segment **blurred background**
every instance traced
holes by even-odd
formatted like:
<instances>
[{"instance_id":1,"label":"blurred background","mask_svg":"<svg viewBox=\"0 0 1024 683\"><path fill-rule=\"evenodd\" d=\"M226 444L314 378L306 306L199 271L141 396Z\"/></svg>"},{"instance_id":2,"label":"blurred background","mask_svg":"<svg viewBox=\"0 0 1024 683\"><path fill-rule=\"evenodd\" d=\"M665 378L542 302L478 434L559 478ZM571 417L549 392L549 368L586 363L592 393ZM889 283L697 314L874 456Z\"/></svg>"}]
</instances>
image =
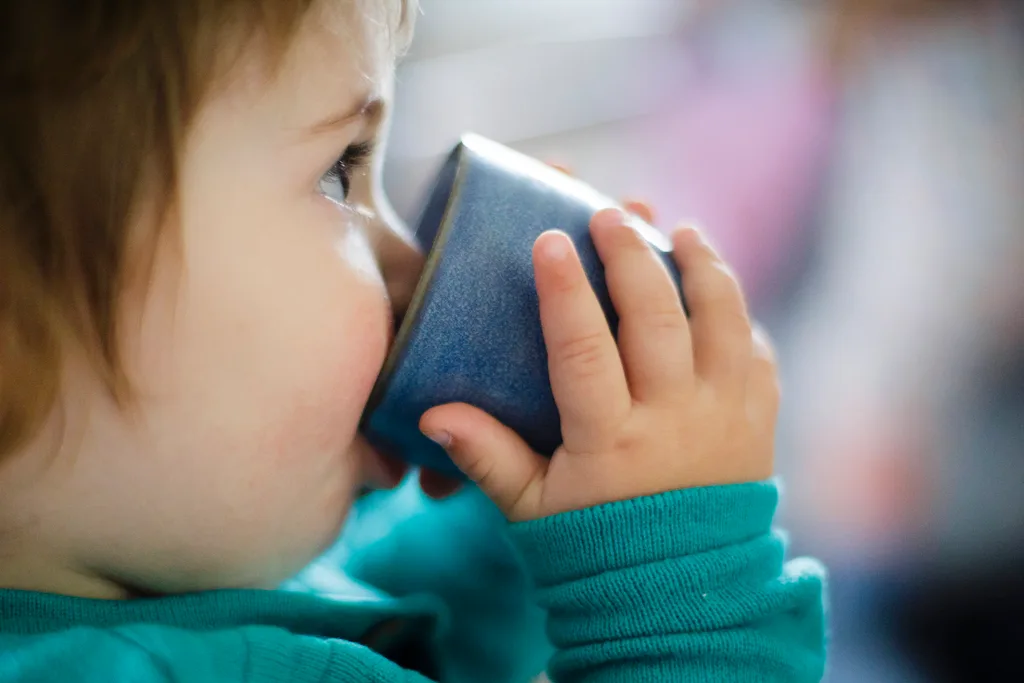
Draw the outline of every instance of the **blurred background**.
<instances>
[{"instance_id":1,"label":"blurred background","mask_svg":"<svg viewBox=\"0 0 1024 683\"><path fill-rule=\"evenodd\" d=\"M386 182L397 211L412 222L435 169L463 131L479 132L542 159L563 164L611 196L646 198L658 209L664 228L683 218L703 225L741 274L758 318L775 337L782 362L785 397L777 460L787 488L782 523L793 532L796 551L821 557L831 569L831 683L1024 681L1024 371L1024 21L1021 3L951 0L423 0L416 42L399 75L397 108Z\"/></svg>"}]
</instances>

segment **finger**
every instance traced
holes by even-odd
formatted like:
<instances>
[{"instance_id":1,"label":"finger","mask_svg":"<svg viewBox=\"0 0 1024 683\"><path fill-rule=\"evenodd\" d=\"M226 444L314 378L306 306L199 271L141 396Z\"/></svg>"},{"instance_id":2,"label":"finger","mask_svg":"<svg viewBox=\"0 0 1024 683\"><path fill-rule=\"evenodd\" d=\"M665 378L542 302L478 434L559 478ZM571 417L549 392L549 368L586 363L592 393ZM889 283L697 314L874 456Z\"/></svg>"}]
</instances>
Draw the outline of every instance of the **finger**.
<instances>
[{"instance_id":1,"label":"finger","mask_svg":"<svg viewBox=\"0 0 1024 683\"><path fill-rule=\"evenodd\" d=\"M640 218L645 222L653 226L656 222L656 215L652 207L646 202L639 200L626 200L623 205L626 211Z\"/></svg>"},{"instance_id":2,"label":"finger","mask_svg":"<svg viewBox=\"0 0 1024 683\"><path fill-rule=\"evenodd\" d=\"M429 497L435 499L443 499L455 493L461 486L462 482L435 471L428 469L421 469L419 472L419 481L421 490Z\"/></svg>"},{"instance_id":3,"label":"finger","mask_svg":"<svg viewBox=\"0 0 1024 683\"><path fill-rule=\"evenodd\" d=\"M401 483L409 469L408 464L390 456L375 452L366 458L364 476L370 489L393 489Z\"/></svg>"},{"instance_id":4,"label":"finger","mask_svg":"<svg viewBox=\"0 0 1024 683\"><path fill-rule=\"evenodd\" d=\"M747 414L757 433L774 434L781 400L781 393L776 356L773 346L765 331L756 325L753 330L753 349L751 366L747 381Z\"/></svg>"},{"instance_id":5,"label":"finger","mask_svg":"<svg viewBox=\"0 0 1024 683\"><path fill-rule=\"evenodd\" d=\"M563 232L551 231L538 238L533 254L541 320L547 352L552 390L560 413L564 443L570 452L591 452L606 444L606 438L629 411L632 403L617 346L602 308L587 278L571 241Z\"/></svg>"},{"instance_id":6,"label":"finger","mask_svg":"<svg viewBox=\"0 0 1024 683\"><path fill-rule=\"evenodd\" d=\"M605 267L605 275L611 297L620 319L618 331L619 350L633 399L641 402L678 393L691 383L693 366L689 328L677 287L644 238L626 223L626 217L621 211L610 209L598 212L592 220L591 230L595 245Z\"/></svg>"},{"instance_id":7,"label":"finger","mask_svg":"<svg viewBox=\"0 0 1024 683\"><path fill-rule=\"evenodd\" d=\"M465 404L451 404L434 408L421 416L420 427L424 434L444 446L453 462L498 506L510 521L520 521L532 518L540 508L542 487L547 470L548 460L537 454L514 432L483 411Z\"/></svg>"},{"instance_id":8,"label":"finger","mask_svg":"<svg viewBox=\"0 0 1024 683\"><path fill-rule=\"evenodd\" d=\"M736 277L706 240L694 228L683 228L673 235L676 260L682 274L682 283L690 312L690 326L696 375L721 391L739 398L744 390L752 352L752 332L745 299Z\"/></svg>"}]
</instances>

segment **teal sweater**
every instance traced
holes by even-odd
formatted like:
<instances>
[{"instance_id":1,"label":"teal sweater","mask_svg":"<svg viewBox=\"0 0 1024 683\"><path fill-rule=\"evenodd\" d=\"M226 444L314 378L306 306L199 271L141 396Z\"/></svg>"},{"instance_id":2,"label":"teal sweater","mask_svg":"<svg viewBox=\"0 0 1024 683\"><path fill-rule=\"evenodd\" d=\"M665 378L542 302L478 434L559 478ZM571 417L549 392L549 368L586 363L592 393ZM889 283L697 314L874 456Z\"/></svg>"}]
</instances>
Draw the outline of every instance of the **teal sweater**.
<instances>
[{"instance_id":1,"label":"teal sweater","mask_svg":"<svg viewBox=\"0 0 1024 683\"><path fill-rule=\"evenodd\" d=\"M174 681L231 683L432 680L524 683L546 669L552 681L817 682L824 672L823 571L813 560L783 561L784 540L770 529L779 494L772 482L672 492L508 526L475 489L442 503L429 502L409 484L389 494L375 494L361 503L339 544L294 581L274 591L234 590L119 602L95 601L41 593L0 590L0 683Z\"/></svg>"}]
</instances>

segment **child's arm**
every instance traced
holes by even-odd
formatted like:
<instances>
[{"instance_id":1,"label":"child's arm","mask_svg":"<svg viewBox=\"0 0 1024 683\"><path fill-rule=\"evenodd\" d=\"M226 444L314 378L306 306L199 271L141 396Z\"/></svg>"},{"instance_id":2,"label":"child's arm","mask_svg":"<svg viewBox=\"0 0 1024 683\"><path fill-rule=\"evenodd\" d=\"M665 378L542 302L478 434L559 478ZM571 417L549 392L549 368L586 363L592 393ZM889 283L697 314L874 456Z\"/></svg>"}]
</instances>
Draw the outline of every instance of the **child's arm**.
<instances>
[{"instance_id":1,"label":"child's arm","mask_svg":"<svg viewBox=\"0 0 1024 683\"><path fill-rule=\"evenodd\" d=\"M426 413L421 424L511 520L549 612L549 636L559 649L550 666L555 677L613 680L658 671L739 680L754 673L761 679L809 680L821 676L824 633L820 572L806 563L782 568L783 544L769 533L775 502L772 486L751 484L771 478L779 393L775 360L768 341L752 327L741 287L718 255L695 230L678 230L673 239L690 315L685 314L676 289L647 244L617 212L602 211L590 226L620 323L614 336L567 237L548 233L536 242L534 264L552 386L561 416L563 443L550 460L533 453L517 435L477 409L464 405L442 406Z\"/></svg>"},{"instance_id":2,"label":"child's arm","mask_svg":"<svg viewBox=\"0 0 1024 683\"><path fill-rule=\"evenodd\" d=\"M592 508L513 526L513 534L537 580L540 603L549 611L548 634L557 649L548 670L555 682L616 681L781 681L801 683L821 680L825 659L822 568L808 559L783 564L784 541L769 528L778 497L774 483L758 483L685 490Z\"/></svg>"},{"instance_id":3,"label":"child's arm","mask_svg":"<svg viewBox=\"0 0 1024 683\"><path fill-rule=\"evenodd\" d=\"M620 680L637 680L640 671L661 670L666 680L753 680L818 681L824 664L822 568L807 560L782 567L783 540L769 530L778 492L771 482L687 490L514 525L505 530L490 521L492 511L477 505L478 492L467 491L455 499L426 508L412 486L398 493L415 510L376 520L369 527L394 524L389 533L359 550L356 574L399 596L422 591L440 595L453 610L437 651L443 681L524 682L545 667L553 654L549 639L559 647L550 669L555 680L579 680L613 671ZM527 572L536 578L538 603L550 614L546 638L543 611L533 606L522 563L515 562L510 540L518 547ZM746 648L748 657L731 659L726 655ZM578 605L582 590L593 594L585 605ZM675 656L663 657L664 643L670 643ZM589 628L583 633L574 627L584 620Z\"/></svg>"},{"instance_id":4,"label":"child's arm","mask_svg":"<svg viewBox=\"0 0 1024 683\"><path fill-rule=\"evenodd\" d=\"M778 496L774 484L758 483L677 491L512 525L512 533L538 583L539 600L549 612L549 635L558 648L548 670L555 683L635 682L808 683L820 680L824 668L822 572L812 561L782 563L783 543L768 530ZM427 679L403 669L370 649L350 642L295 635L278 628L256 627L201 633L151 624L107 630L81 629L40 637L0 638L0 683L59 680L66 683L123 680L151 683L185 680L197 683L325 683L355 681L427 683ZM480 670L475 676L457 675L441 679L455 683L482 683L508 679L506 672Z\"/></svg>"}]
</instances>

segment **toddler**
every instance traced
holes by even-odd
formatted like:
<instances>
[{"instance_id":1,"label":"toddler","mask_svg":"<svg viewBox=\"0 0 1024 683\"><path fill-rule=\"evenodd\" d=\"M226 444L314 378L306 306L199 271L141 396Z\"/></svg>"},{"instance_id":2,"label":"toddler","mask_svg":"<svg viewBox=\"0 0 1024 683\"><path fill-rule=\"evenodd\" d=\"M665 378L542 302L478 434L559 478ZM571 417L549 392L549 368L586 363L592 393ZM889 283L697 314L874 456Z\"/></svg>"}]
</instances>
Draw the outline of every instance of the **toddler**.
<instances>
[{"instance_id":1,"label":"toddler","mask_svg":"<svg viewBox=\"0 0 1024 683\"><path fill-rule=\"evenodd\" d=\"M816 681L824 668L823 572L812 561L783 562L784 541L770 529L778 495L771 476L778 395L773 355L751 325L737 281L700 234L684 227L673 236L692 314L688 321L665 270L616 209L599 212L591 224L621 323L613 337L566 235L550 230L535 244L534 263L552 382L563 423L564 444L550 461L530 451L514 433L471 406L439 406L422 417L423 432L443 445L474 485L465 487L426 471L397 492L372 494L376 505L417 485L433 498L455 497L394 523L394 531L438 549L420 562L392 544L389 565L417 576L415 588L367 586L362 592L298 590L285 582L332 547L360 489L394 487L407 478L403 466L375 452L358 433L358 422L424 258L391 214L379 186L396 60L410 38L414 0L33 0L0 8L0 682L68 681L521 681L545 669L554 681ZM443 637L485 599L523 588L546 615L545 660L528 674L507 662L532 662L538 651L512 651L517 639L500 613L475 622L480 636L453 643ZM460 525L497 509L508 520L487 541L508 550L499 563L465 566L471 550L451 543L461 527L436 523L453 509L465 510Z\"/></svg>"}]
</instances>

